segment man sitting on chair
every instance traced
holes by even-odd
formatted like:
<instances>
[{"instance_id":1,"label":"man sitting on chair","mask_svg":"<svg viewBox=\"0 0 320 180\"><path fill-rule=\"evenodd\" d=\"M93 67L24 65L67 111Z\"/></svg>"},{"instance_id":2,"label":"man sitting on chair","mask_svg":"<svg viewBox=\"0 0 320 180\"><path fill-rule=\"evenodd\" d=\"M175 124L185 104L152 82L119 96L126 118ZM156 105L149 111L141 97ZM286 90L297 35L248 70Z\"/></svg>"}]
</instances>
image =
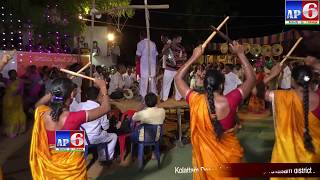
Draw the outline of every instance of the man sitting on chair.
<instances>
[{"instance_id":1,"label":"man sitting on chair","mask_svg":"<svg viewBox=\"0 0 320 180\"><path fill-rule=\"evenodd\" d=\"M165 119L165 110L162 108L155 107L157 106L157 100L158 102L157 96L153 93L148 93L145 97L145 103L147 107L143 110L137 112L133 115L132 120L134 121L138 121L142 124L149 124L158 125L162 125ZM139 139L143 139L144 137L144 133L142 130L139 135ZM135 141L138 140L138 135L133 135L133 138ZM160 136L160 131L159 134Z\"/></svg>"},{"instance_id":2,"label":"man sitting on chair","mask_svg":"<svg viewBox=\"0 0 320 180\"><path fill-rule=\"evenodd\" d=\"M108 92L111 99L119 99L123 98L123 91L125 83L124 79L123 78L123 74L127 73L126 72L126 69L124 65L117 65L117 72L113 75L110 78L110 80Z\"/></svg>"},{"instance_id":3,"label":"man sitting on chair","mask_svg":"<svg viewBox=\"0 0 320 180\"><path fill-rule=\"evenodd\" d=\"M114 150L116 145L117 139L117 135L114 133L108 133L107 130L109 127L109 121L106 114L103 116L93 121L82 124L81 126L85 131L87 134L90 144L93 144L108 143L108 156L105 152L105 147L101 145L101 146L96 147L98 148L98 152L99 160L100 162L108 160L112 160L114 155ZM95 87L89 87L86 92L88 100L79 104L79 111L82 110L90 110L99 107L100 105L98 102L99 89Z\"/></svg>"}]
</instances>

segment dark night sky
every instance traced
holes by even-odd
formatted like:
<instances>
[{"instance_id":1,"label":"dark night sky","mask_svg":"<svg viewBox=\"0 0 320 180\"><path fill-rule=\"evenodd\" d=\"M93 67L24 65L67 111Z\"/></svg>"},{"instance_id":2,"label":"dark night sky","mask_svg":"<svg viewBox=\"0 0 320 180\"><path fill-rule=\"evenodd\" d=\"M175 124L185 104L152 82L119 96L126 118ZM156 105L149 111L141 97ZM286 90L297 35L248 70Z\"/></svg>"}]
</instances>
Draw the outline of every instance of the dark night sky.
<instances>
[{"instance_id":1,"label":"dark night sky","mask_svg":"<svg viewBox=\"0 0 320 180\"><path fill-rule=\"evenodd\" d=\"M198 41L204 40L211 32L208 27L211 25L217 26L223 19L223 15L230 15L231 18L228 22L228 30L229 36L233 39L262 36L285 31L292 27L284 27L284 12L285 0L254 0L256 1L248 0L161 0L153 1L149 0L149 4L169 4L171 9L165 10L155 10L150 12L151 20L150 27L172 28L170 30L156 29L151 29L151 39L156 42L159 50L163 47L160 42L160 34L182 34L185 46L190 46ZM143 29L139 28L125 27L123 30L123 35L121 45L122 54L121 61L125 63L134 62L134 59L136 44L139 40L139 32ZM145 26L144 11L142 10L137 10L134 17L128 20L126 24L129 25ZM171 30L172 29L182 29L180 28L203 29L208 28L208 30L195 30L191 31ZM143 4L143 0L132 0L132 4ZM215 38L215 42L221 42L221 39ZM207 16L198 16L204 14ZM184 13L188 15L180 15Z\"/></svg>"}]
</instances>

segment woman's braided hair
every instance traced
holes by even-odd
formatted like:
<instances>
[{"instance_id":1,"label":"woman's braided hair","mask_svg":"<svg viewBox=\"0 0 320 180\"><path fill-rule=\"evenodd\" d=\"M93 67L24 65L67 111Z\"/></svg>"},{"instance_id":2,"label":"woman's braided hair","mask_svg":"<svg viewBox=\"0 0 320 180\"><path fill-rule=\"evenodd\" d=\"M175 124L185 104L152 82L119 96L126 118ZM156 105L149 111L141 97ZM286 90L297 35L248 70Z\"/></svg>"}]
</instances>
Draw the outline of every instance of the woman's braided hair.
<instances>
[{"instance_id":1,"label":"woman's braided hair","mask_svg":"<svg viewBox=\"0 0 320 180\"><path fill-rule=\"evenodd\" d=\"M71 94L74 89L74 85L70 79L66 78L58 78L53 81L51 85L51 89L50 91L52 95L52 98L50 102L49 106L52 110L50 114L50 117L51 115L53 121L59 121L59 118L63 111L67 99L70 98Z\"/></svg>"},{"instance_id":2,"label":"woman's braided hair","mask_svg":"<svg viewBox=\"0 0 320 180\"><path fill-rule=\"evenodd\" d=\"M303 100L304 120L304 146L306 150L310 152L314 152L315 150L314 146L312 142L312 138L309 131L309 120L308 116L309 112L309 89L313 75L311 67L304 65L299 65L301 66L296 66L293 70L292 76L296 83L298 85L302 87L303 87Z\"/></svg>"},{"instance_id":3,"label":"woman's braided hair","mask_svg":"<svg viewBox=\"0 0 320 180\"><path fill-rule=\"evenodd\" d=\"M211 70L207 70L204 80L204 87L207 93L209 108L210 116L216 113L215 112L214 95L213 93L216 91L223 90L221 89L221 85L223 85L224 81L224 75L219 72L220 71L209 69ZM217 139L221 139L224 132L223 128L216 115L215 114L213 121L213 125Z\"/></svg>"}]
</instances>

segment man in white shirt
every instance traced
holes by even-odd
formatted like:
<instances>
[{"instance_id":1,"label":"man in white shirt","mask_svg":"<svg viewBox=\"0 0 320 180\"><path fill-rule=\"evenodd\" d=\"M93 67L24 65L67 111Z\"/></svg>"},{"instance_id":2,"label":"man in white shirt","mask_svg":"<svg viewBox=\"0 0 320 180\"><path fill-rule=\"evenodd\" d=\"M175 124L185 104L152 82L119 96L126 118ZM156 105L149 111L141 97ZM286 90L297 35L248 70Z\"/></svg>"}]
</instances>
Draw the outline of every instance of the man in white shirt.
<instances>
[{"instance_id":1,"label":"man in white shirt","mask_svg":"<svg viewBox=\"0 0 320 180\"><path fill-rule=\"evenodd\" d=\"M74 88L73 92L75 97L72 99L72 102L69 107L69 111L71 112L75 112L79 111L80 107L80 103L76 98L78 95L78 89L76 84L74 82Z\"/></svg>"},{"instance_id":2,"label":"man in white shirt","mask_svg":"<svg viewBox=\"0 0 320 180\"><path fill-rule=\"evenodd\" d=\"M124 75L123 73L124 84L124 88L129 89L131 88L133 84L136 80L135 76L132 72L132 68L128 67L127 70L127 71Z\"/></svg>"},{"instance_id":3,"label":"man in white shirt","mask_svg":"<svg viewBox=\"0 0 320 180\"><path fill-rule=\"evenodd\" d=\"M109 133L108 134L107 129L109 129L109 121L106 115L103 116L93 121L88 122L81 125L81 128L83 128L87 134L90 144L93 144L108 143L107 147L108 151L108 156L105 152L105 146L100 145L96 148L98 148L98 152L99 160L100 162L108 160L112 160L114 155L114 150L116 145L117 139L117 135L114 133ZM100 106L97 99L99 94L99 90L95 87L89 87L87 90L87 101L79 104L79 111L82 110L90 110L96 108Z\"/></svg>"},{"instance_id":4,"label":"man in white shirt","mask_svg":"<svg viewBox=\"0 0 320 180\"><path fill-rule=\"evenodd\" d=\"M286 90L291 88L291 71L288 65L283 69L283 73L281 81L280 88Z\"/></svg>"},{"instance_id":5,"label":"man in white shirt","mask_svg":"<svg viewBox=\"0 0 320 180\"><path fill-rule=\"evenodd\" d=\"M123 73L124 74L126 70L124 66L122 65L118 65L117 68L117 72L110 77L110 80L108 92L110 96L110 98L114 99L118 99L121 98L121 93L123 93L123 89L125 84L123 77ZM120 98L119 96L120 94Z\"/></svg>"},{"instance_id":6,"label":"man in white shirt","mask_svg":"<svg viewBox=\"0 0 320 180\"><path fill-rule=\"evenodd\" d=\"M225 79L224 90L223 95L226 95L238 87L242 84L242 82L236 74L232 72L233 68L233 65L229 64L226 64L225 67Z\"/></svg>"},{"instance_id":7,"label":"man in white shirt","mask_svg":"<svg viewBox=\"0 0 320 180\"><path fill-rule=\"evenodd\" d=\"M133 115L132 120L134 121L138 121L142 124L149 124L158 125L162 125L165 119L165 110L162 108L160 108L156 107L157 103L158 100L156 95L153 93L148 93L145 97L145 103L147 107L143 110L137 112ZM143 140L144 136L144 134L143 130L141 130L139 136L139 140ZM133 134L133 139L137 140L137 134L135 134L134 136ZM157 133L157 138L159 138L160 132L160 128Z\"/></svg>"},{"instance_id":8,"label":"man in white shirt","mask_svg":"<svg viewBox=\"0 0 320 180\"><path fill-rule=\"evenodd\" d=\"M156 83L156 78L155 80L156 74L156 70L157 58L158 54L155 43L150 40L151 41L148 40L145 32L141 32L140 35L141 40L137 45L137 49L136 53L137 59L140 59L140 69L141 73L140 80L140 95L144 98L148 91L148 89L155 94L157 94ZM150 57L148 62L148 42L150 45ZM149 74L149 63L150 60L150 68L151 72ZM150 82L149 80L150 77ZM149 85L150 87L147 86Z\"/></svg>"}]
</instances>

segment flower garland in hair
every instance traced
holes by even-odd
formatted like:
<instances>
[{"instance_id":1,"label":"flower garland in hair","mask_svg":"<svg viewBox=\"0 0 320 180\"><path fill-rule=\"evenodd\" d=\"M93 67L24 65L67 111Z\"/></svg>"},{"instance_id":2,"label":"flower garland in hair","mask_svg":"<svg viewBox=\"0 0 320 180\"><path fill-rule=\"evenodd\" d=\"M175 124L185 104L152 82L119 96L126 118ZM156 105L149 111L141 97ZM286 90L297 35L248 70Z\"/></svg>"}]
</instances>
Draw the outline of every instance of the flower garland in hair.
<instances>
[{"instance_id":1,"label":"flower garland in hair","mask_svg":"<svg viewBox=\"0 0 320 180\"><path fill-rule=\"evenodd\" d=\"M310 81L310 77L308 76L304 76L304 79L302 79L306 82L309 82Z\"/></svg>"}]
</instances>

